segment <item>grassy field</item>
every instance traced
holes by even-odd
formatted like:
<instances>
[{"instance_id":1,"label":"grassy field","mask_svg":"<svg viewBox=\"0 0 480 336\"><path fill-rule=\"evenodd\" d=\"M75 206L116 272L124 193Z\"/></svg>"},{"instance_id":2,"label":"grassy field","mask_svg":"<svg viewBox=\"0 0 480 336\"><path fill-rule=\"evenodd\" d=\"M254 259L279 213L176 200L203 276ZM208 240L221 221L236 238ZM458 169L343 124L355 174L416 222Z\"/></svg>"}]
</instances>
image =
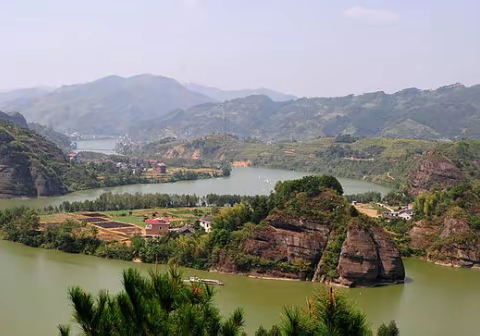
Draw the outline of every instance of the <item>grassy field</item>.
<instances>
[{"instance_id":1,"label":"grassy field","mask_svg":"<svg viewBox=\"0 0 480 336\"><path fill-rule=\"evenodd\" d=\"M143 209L128 211L115 211L99 212L108 215L113 221L123 222L133 224L144 227L144 216L150 218L161 217L165 217L170 219L172 226L179 226L183 224L193 224L193 222L199 218L210 214L211 208L205 207L201 207L197 208L163 208Z\"/></svg>"}]
</instances>

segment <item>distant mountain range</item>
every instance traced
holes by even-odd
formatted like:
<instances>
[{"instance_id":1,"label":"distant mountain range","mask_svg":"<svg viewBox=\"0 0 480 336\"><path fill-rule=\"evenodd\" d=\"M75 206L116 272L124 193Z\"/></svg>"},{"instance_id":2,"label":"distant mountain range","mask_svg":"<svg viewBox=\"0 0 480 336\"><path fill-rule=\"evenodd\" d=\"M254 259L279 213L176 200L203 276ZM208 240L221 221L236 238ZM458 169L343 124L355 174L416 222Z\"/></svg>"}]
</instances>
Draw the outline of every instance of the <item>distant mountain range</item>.
<instances>
[{"instance_id":1,"label":"distant mountain range","mask_svg":"<svg viewBox=\"0 0 480 336\"><path fill-rule=\"evenodd\" d=\"M28 99L14 100L1 104L4 110L14 110L21 111L27 119L43 124L56 129L73 130L88 134L124 134L133 123L143 120L159 117L176 108L185 108L212 101L209 97L188 90L175 80L167 77L148 75L140 75L128 78L116 76L110 76L88 83L62 87L45 95Z\"/></svg>"},{"instance_id":2,"label":"distant mountain range","mask_svg":"<svg viewBox=\"0 0 480 336\"><path fill-rule=\"evenodd\" d=\"M198 85L199 84L188 83L184 85L189 90L200 93L213 99L222 102L234 99L247 97L253 95L264 95L275 101L281 102L296 99L295 95L290 95L264 88L255 89L237 90L222 90L217 88Z\"/></svg>"},{"instance_id":3,"label":"distant mountain range","mask_svg":"<svg viewBox=\"0 0 480 336\"><path fill-rule=\"evenodd\" d=\"M20 100L36 98L44 95L51 91L52 89L44 87L34 87L32 88L25 88L6 91L0 92L0 104L11 101L16 100Z\"/></svg>"},{"instance_id":4,"label":"distant mountain range","mask_svg":"<svg viewBox=\"0 0 480 336\"><path fill-rule=\"evenodd\" d=\"M349 134L360 137L419 138L425 139L454 138L480 138L480 85L469 87L456 84L433 90L421 90L414 88L407 89L391 94L379 92L333 98L304 98L283 102L276 102L264 95L235 99L220 104L211 102L186 109L178 109L158 119L134 125L131 133L146 135L154 132L156 136L174 136L182 138L189 138L225 132L243 137L255 137L266 140L308 139L323 136L334 136L340 134Z\"/></svg>"},{"instance_id":5,"label":"distant mountain range","mask_svg":"<svg viewBox=\"0 0 480 336\"><path fill-rule=\"evenodd\" d=\"M391 94L377 92L333 98L300 98L266 89L229 91L192 84L183 85L171 78L151 75L140 75L127 78L116 76L107 77L88 83L62 87L54 90L29 89L0 93L0 109L4 111L19 111L30 121L39 123L58 130L78 131L84 134L109 135L130 135L140 138L156 138L166 136L188 138L225 132L244 137L255 137L265 140L303 139L342 134L349 134L360 137L418 138L428 139L480 138L480 85L469 87L458 84L447 86L434 90L407 89Z\"/></svg>"},{"instance_id":6,"label":"distant mountain range","mask_svg":"<svg viewBox=\"0 0 480 336\"><path fill-rule=\"evenodd\" d=\"M0 93L0 108L6 111L20 111L27 119L47 126L56 129L67 131L78 131L85 134L124 135L132 127L140 122L161 117L171 111L179 108L184 109L204 103L224 100L230 97L244 97L256 92L269 95L274 99L283 100L295 98L267 89L228 91L191 85L184 86L175 80L167 77L145 74L126 78L115 76L106 77L89 83L67 86L52 90L40 88L23 89Z\"/></svg>"}]
</instances>

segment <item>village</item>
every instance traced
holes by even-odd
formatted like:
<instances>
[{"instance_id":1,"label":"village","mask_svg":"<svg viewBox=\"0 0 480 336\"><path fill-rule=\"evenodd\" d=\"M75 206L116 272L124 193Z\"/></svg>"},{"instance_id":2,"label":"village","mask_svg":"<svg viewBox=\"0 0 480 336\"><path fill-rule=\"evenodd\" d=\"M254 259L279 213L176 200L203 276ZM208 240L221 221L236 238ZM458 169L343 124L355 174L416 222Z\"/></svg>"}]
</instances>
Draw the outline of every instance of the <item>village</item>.
<instances>
[{"instance_id":1,"label":"village","mask_svg":"<svg viewBox=\"0 0 480 336\"><path fill-rule=\"evenodd\" d=\"M70 220L80 223L84 231L89 233L94 232L97 237L102 240L108 242L116 241L129 244L134 235L149 239L169 234L175 236L191 236L197 233L210 233L212 229L212 224L213 218L211 214L211 210L207 208L172 208L168 209L159 209L137 210L127 212L121 211L93 212L69 213L65 213L46 215L40 215L40 227L44 229L49 226L58 225L63 222Z\"/></svg>"},{"instance_id":2,"label":"village","mask_svg":"<svg viewBox=\"0 0 480 336\"><path fill-rule=\"evenodd\" d=\"M387 220L396 219L402 219L407 221L413 218L414 214L413 208L413 204L406 205L393 207L379 202L365 203L361 203L356 201L352 201L351 204L360 212L371 217L379 218L383 218Z\"/></svg>"},{"instance_id":3,"label":"village","mask_svg":"<svg viewBox=\"0 0 480 336\"><path fill-rule=\"evenodd\" d=\"M103 180L107 174L124 174L136 177L146 183L159 183L174 182L180 180L188 180L219 177L223 176L224 172L220 166L212 168L205 167L197 168L189 167L169 166L161 160L153 159L147 159L136 157L129 157L118 155L105 155L97 153L87 152L73 153L69 154L69 159L72 164L83 164L95 166L99 172L98 180Z\"/></svg>"}]
</instances>

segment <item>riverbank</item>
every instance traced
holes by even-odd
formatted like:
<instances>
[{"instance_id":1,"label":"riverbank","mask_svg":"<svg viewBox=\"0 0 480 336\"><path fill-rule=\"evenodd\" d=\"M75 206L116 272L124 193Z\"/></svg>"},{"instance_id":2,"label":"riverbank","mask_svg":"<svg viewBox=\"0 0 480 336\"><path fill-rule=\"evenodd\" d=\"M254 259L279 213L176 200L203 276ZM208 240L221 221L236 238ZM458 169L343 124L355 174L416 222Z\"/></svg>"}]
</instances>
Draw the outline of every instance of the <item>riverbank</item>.
<instances>
[{"instance_id":1,"label":"riverbank","mask_svg":"<svg viewBox=\"0 0 480 336\"><path fill-rule=\"evenodd\" d=\"M223 271L273 277L310 279L317 281L338 279L341 283L349 286L364 285L374 285L380 281L396 281L404 278L404 268L399 254L389 236L383 233L382 229L366 217L359 216L342 196L344 190L338 180L330 176L306 176L300 179L280 183L270 196L209 195L200 202L215 206L206 210L192 208L199 203L199 197L186 195L119 195L105 194L93 202L88 201L72 203L64 202L61 207L67 212L77 213L44 216L40 225L35 211L23 208L4 212L0 225L5 230L5 239L35 247L58 249L66 252L91 254L102 257L129 260L140 258L142 262L166 262L173 258L177 259L181 265L201 269L216 268ZM358 234L366 230L375 237L375 244L383 246L376 249L377 259L370 258L368 267L374 267L374 272L364 276L355 271L348 251L372 242L364 242ZM177 201L192 209L193 217L187 219L195 224L189 227L171 228L167 211ZM217 214L214 218L212 233L206 234L200 228L200 216ZM164 218L144 228L135 225L142 220L153 219L160 215ZM299 240L302 251L290 244L291 239ZM130 212L109 214L100 211L124 210ZM297 194L303 198L296 206L292 203ZM149 209L135 215L131 209ZM332 221L336 222L336 230L332 234ZM379 274L378 262L382 265L383 274ZM308 228L304 226L302 220L309 220ZM346 250L347 254L340 256L340 250ZM161 222L161 229L152 227ZM389 264L385 264L386 258L392 259ZM136 223L127 223L126 218ZM283 221L287 221L289 226L284 226ZM91 211L86 213L78 213L78 211ZM319 244L327 244L321 249ZM216 208L225 204L223 209Z\"/></svg>"},{"instance_id":2,"label":"riverbank","mask_svg":"<svg viewBox=\"0 0 480 336\"><path fill-rule=\"evenodd\" d=\"M55 207L61 205L64 201L75 202L89 200L94 200L104 193L120 194L127 193L133 194L140 193L145 193L186 194L194 194L200 196L211 194L264 195L269 194L273 189L277 182L299 178L310 174L296 171L275 169L253 168L234 168L229 178L220 177L213 179L194 180L188 181L179 181L175 183L160 183L127 185L112 187L105 187L74 192L61 196L54 196L37 198L8 200L0 200L0 210L20 206L24 206L36 209L42 209L49 206ZM343 187L346 194L358 194L370 191L375 191L380 192L384 197L391 189L364 181L340 178L339 180Z\"/></svg>"}]
</instances>

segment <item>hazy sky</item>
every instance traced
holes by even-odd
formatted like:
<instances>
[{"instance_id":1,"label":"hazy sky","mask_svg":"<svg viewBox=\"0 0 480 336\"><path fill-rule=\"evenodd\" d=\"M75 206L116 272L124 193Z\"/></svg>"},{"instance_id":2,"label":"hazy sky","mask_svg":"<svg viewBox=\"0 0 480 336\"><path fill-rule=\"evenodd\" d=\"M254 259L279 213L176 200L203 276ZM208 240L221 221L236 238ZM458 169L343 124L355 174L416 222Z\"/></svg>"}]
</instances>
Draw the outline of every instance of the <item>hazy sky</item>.
<instances>
[{"instance_id":1,"label":"hazy sky","mask_svg":"<svg viewBox=\"0 0 480 336\"><path fill-rule=\"evenodd\" d=\"M480 0L201 0L0 0L0 89L45 85L55 86L89 81L111 74L127 76L143 73L150 73L172 77L183 82L193 82L228 89L266 87L302 96L331 96L382 90L389 92L409 87L432 88L457 82L469 85L480 83Z\"/></svg>"}]
</instances>

